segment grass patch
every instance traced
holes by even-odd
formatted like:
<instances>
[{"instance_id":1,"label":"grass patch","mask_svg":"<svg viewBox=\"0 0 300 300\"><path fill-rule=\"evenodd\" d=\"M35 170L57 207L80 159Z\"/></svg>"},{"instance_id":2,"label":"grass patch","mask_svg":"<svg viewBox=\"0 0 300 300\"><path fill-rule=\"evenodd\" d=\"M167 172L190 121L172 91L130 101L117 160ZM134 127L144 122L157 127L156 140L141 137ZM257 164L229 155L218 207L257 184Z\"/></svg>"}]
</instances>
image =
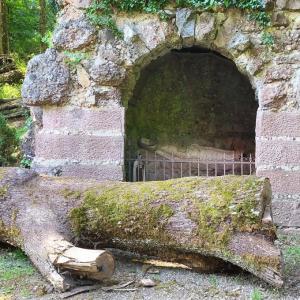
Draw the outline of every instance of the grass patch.
<instances>
[{"instance_id":1,"label":"grass patch","mask_svg":"<svg viewBox=\"0 0 300 300\"><path fill-rule=\"evenodd\" d=\"M259 290L255 288L252 292L251 295L251 300L263 300L263 296L260 290Z\"/></svg>"},{"instance_id":2,"label":"grass patch","mask_svg":"<svg viewBox=\"0 0 300 300\"><path fill-rule=\"evenodd\" d=\"M23 252L19 250L17 250L9 252L2 256L0 256L0 283L2 280L2 282L14 280L33 275L35 271L34 269Z\"/></svg>"},{"instance_id":3,"label":"grass patch","mask_svg":"<svg viewBox=\"0 0 300 300\"><path fill-rule=\"evenodd\" d=\"M14 295L19 294L25 297L29 297L32 295L28 281L37 273L26 256L21 250L10 249L8 250L1 250L0 253L0 299L13 299Z\"/></svg>"}]
</instances>

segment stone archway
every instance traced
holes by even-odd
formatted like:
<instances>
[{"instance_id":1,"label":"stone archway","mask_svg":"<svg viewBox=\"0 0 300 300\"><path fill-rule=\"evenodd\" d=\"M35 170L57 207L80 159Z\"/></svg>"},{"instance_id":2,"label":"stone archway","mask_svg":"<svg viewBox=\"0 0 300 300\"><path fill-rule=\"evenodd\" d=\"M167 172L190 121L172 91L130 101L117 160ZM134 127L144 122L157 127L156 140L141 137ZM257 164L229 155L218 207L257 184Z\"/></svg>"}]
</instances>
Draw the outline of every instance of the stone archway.
<instances>
[{"instance_id":1,"label":"stone archway","mask_svg":"<svg viewBox=\"0 0 300 300\"><path fill-rule=\"evenodd\" d=\"M255 125L258 105L255 95L248 78L240 73L233 62L213 51L197 47L191 47L178 50L172 50L144 67L137 82L126 111L126 121L125 162L126 180L160 180L190 176L248 175L255 173ZM137 162L140 168L137 171Z\"/></svg>"},{"instance_id":2,"label":"stone archway","mask_svg":"<svg viewBox=\"0 0 300 300\"><path fill-rule=\"evenodd\" d=\"M63 7L54 36L54 48L32 59L29 65L23 88L24 103L33 107L33 117L37 120L34 168L41 173L66 176L79 176L107 180L123 180L124 150L124 112L141 69L153 60L175 48L198 46L214 50L233 61L241 72L248 77L257 96L259 104L256 132L256 151L257 175L270 177L275 197L274 207L279 209L275 214L275 221L283 226L299 227L300 163L300 133L298 124L300 120L299 102L300 94L299 55L300 25L298 7L277 1L272 12L273 26L270 30L276 39L272 51L262 43L262 31L240 11L213 12L192 11L188 9L169 9L170 21L163 21L153 15L124 15L116 16L117 25L123 33L123 39L115 39L109 30L97 30L91 26L85 16L84 10L86 6L76 0L62 1ZM279 199L290 199L283 202Z\"/></svg>"}]
</instances>

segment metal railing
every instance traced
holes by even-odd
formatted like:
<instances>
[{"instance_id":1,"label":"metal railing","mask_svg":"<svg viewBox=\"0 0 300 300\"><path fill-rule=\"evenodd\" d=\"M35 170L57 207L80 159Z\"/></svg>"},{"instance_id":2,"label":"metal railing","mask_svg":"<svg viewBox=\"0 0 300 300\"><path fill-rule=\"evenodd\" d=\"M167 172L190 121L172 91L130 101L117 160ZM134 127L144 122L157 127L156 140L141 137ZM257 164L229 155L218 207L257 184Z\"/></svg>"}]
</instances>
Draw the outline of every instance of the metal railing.
<instances>
[{"instance_id":1,"label":"metal railing","mask_svg":"<svg viewBox=\"0 0 300 300\"><path fill-rule=\"evenodd\" d=\"M255 174L255 157L251 154L245 156L242 152L238 157L235 155L230 159L226 158L225 152L223 160L184 159L179 159L175 158L167 159L156 154L149 156L148 152L145 152L145 155L138 155L137 158L129 158L125 160L126 180L129 181L150 181L165 180L177 178L196 176L203 176L207 177L212 176L241 175L250 175Z\"/></svg>"}]
</instances>

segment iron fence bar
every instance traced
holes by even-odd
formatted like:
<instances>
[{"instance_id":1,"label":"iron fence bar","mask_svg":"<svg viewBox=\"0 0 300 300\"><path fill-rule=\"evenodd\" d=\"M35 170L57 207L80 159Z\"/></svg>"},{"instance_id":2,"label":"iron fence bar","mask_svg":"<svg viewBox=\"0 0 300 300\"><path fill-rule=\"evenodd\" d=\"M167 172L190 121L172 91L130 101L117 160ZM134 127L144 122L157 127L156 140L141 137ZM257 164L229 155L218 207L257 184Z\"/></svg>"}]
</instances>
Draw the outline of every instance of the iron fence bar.
<instances>
[{"instance_id":1,"label":"iron fence bar","mask_svg":"<svg viewBox=\"0 0 300 300\"><path fill-rule=\"evenodd\" d=\"M208 165L215 164L219 165L222 164L223 166L224 162L222 161L199 161L199 165L200 164L210 164ZM246 166L251 164L253 167L255 164L255 162L254 161L250 162L251 161L245 161L243 160L242 164L241 161L234 162L235 166L236 165L241 165ZM177 163L193 163L197 164L198 162L196 161L174 161L174 166L176 162ZM171 163L172 162L167 160L167 159L165 160L158 160L155 162L167 162ZM149 160L148 158L147 162L148 164L152 162L153 162L154 164L155 160ZM226 165L231 164L233 163L233 162L227 161L225 163ZM144 160L140 160L140 162L145 163L146 161L146 159L142 159ZM131 160L125 160L128 161L136 161L133 159Z\"/></svg>"},{"instance_id":2,"label":"iron fence bar","mask_svg":"<svg viewBox=\"0 0 300 300\"><path fill-rule=\"evenodd\" d=\"M155 158L154 165L155 163L154 168L155 175L154 176L155 180L157 180L157 172L156 165L157 159L156 158L157 154L155 150L155 153L154 158L155 156L154 160Z\"/></svg>"},{"instance_id":3,"label":"iron fence bar","mask_svg":"<svg viewBox=\"0 0 300 300\"><path fill-rule=\"evenodd\" d=\"M183 168L183 164L184 163L180 162L181 168L181 178L183 177L182 174L183 176L183 171L182 166Z\"/></svg>"},{"instance_id":4,"label":"iron fence bar","mask_svg":"<svg viewBox=\"0 0 300 300\"><path fill-rule=\"evenodd\" d=\"M199 161L199 163L202 164L207 164L205 163L212 164L221 164L223 163L221 159L221 161L207 160L209 161ZM198 161L196 160L177 160L179 161L174 161L174 163L181 163L179 162L186 163L197 163ZM243 165L250 165L250 161L244 161L243 159ZM156 162L163 162L168 160L166 159L162 160L156 160ZM148 159L148 162L155 162L155 160L153 159ZM134 161L137 159L125 159L128 161ZM226 161L226 165L227 164L233 163L231 161ZM241 164L241 161L235 161L234 163ZM253 160L251 163L252 165L255 164ZM146 161L142 159L141 159L140 161Z\"/></svg>"},{"instance_id":5,"label":"iron fence bar","mask_svg":"<svg viewBox=\"0 0 300 300\"><path fill-rule=\"evenodd\" d=\"M143 173L143 180L145 183L147 174L147 169L148 155L148 151L146 151L146 155L144 168Z\"/></svg>"},{"instance_id":6,"label":"iron fence bar","mask_svg":"<svg viewBox=\"0 0 300 300\"><path fill-rule=\"evenodd\" d=\"M137 167L138 171L137 169L137 176L136 181L139 182L140 180L140 160L138 157L138 162Z\"/></svg>"},{"instance_id":7,"label":"iron fence bar","mask_svg":"<svg viewBox=\"0 0 300 300\"><path fill-rule=\"evenodd\" d=\"M232 172L234 176L235 174L235 157L233 152L233 159L232 157L233 165L232 163L233 172Z\"/></svg>"},{"instance_id":8,"label":"iron fence bar","mask_svg":"<svg viewBox=\"0 0 300 300\"><path fill-rule=\"evenodd\" d=\"M161 167L163 167L163 181L170 177L173 178L177 177L175 170L177 173L180 165L180 177L187 176L192 176L193 172L193 164L198 167L195 173L199 176L213 176L210 173L210 165L214 166L214 176L234 174L232 175L251 175L255 170L255 160L252 154L249 154L249 157L245 158L242 152L239 159L235 160L233 155L233 161L226 159L226 153L223 153L223 160L215 161L217 160L201 160L200 158L187 160L174 160L174 153L172 153L171 161L166 158L161 159L157 159L157 154L155 151L154 159L150 157L148 151L145 151L145 158L140 155L134 159L125 159L125 166L129 168L126 173L129 181L143 181L152 180L153 165L154 167L154 180L160 180L161 172ZM227 165L232 165L232 172L227 173ZM185 165L188 167L188 174L184 175ZM219 172L219 165L223 165L223 172ZM171 170L171 174L167 174L167 170ZM206 174L201 172L205 170L206 166ZM238 166L238 171L235 170Z\"/></svg>"},{"instance_id":9,"label":"iron fence bar","mask_svg":"<svg viewBox=\"0 0 300 300\"><path fill-rule=\"evenodd\" d=\"M241 174L243 177L243 153L241 153Z\"/></svg>"},{"instance_id":10,"label":"iron fence bar","mask_svg":"<svg viewBox=\"0 0 300 300\"><path fill-rule=\"evenodd\" d=\"M171 176L172 180L174 176L174 168L173 157L173 153L172 151L171 165Z\"/></svg>"},{"instance_id":11,"label":"iron fence bar","mask_svg":"<svg viewBox=\"0 0 300 300\"><path fill-rule=\"evenodd\" d=\"M223 156L224 162L224 170L223 168L224 172L224 177L226 174L226 158L225 151Z\"/></svg>"},{"instance_id":12,"label":"iron fence bar","mask_svg":"<svg viewBox=\"0 0 300 300\"><path fill-rule=\"evenodd\" d=\"M164 181L166 179L166 175L165 164L165 160L164 158L163 165L163 169Z\"/></svg>"}]
</instances>

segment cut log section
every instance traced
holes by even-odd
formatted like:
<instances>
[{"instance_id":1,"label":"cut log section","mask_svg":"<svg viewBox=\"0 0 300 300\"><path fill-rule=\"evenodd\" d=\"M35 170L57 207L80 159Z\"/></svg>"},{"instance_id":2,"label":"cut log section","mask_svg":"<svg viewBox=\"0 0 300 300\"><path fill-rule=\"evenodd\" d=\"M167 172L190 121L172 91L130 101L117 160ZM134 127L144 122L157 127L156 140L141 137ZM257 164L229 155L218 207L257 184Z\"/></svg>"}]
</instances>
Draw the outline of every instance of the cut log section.
<instances>
[{"instance_id":1,"label":"cut log section","mask_svg":"<svg viewBox=\"0 0 300 300\"><path fill-rule=\"evenodd\" d=\"M108 251L100 250L94 250L86 249L75 247L71 244L65 242L63 248L66 247L66 250L62 251L62 247L54 248L50 252L49 256L50 260L58 269L62 271L67 270L77 275L92 279L99 280L99 281L110 278L114 274L115 264L114 257Z\"/></svg>"},{"instance_id":2,"label":"cut log section","mask_svg":"<svg viewBox=\"0 0 300 300\"><path fill-rule=\"evenodd\" d=\"M111 276L114 269L114 260L110 253L102 250L88 250L76 247L68 241L74 240L76 245L85 248L111 247L155 256L164 260L183 263L198 270L212 271L223 267L225 261L244 269L277 287L281 287L283 283L281 251L273 244L276 237L276 229L273 224L270 207L271 199L271 192L269 180L255 177L230 176L213 178L187 178L158 182L133 183L111 182L101 182L71 178L60 178L40 176L29 170L13 169L2 169L0 173L0 239L22 248L45 277L59 290L67 290L68 286L61 271L67 270L73 274L99 280Z\"/></svg>"}]
</instances>

